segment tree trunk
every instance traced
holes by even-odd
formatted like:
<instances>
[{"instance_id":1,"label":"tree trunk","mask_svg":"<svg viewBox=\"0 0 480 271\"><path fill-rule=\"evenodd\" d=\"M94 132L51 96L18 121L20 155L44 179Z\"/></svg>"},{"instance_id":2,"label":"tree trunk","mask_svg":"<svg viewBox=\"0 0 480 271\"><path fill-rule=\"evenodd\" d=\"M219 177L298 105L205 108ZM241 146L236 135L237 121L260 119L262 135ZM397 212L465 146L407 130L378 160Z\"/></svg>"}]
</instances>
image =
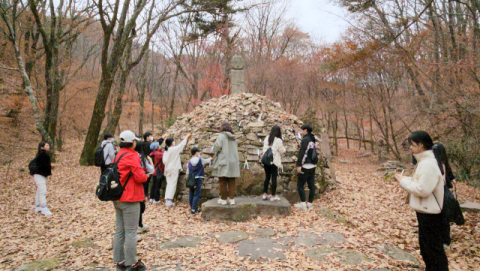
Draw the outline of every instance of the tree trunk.
<instances>
[{"instance_id":1,"label":"tree trunk","mask_svg":"<svg viewBox=\"0 0 480 271\"><path fill-rule=\"evenodd\" d=\"M348 131L348 123L347 116L345 110L342 112L344 113L345 123L345 135L347 142L347 146L348 150L350 148L349 144Z\"/></svg>"},{"instance_id":2,"label":"tree trunk","mask_svg":"<svg viewBox=\"0 0 480 271\"><path fill-rule=\"evenodd\" d=\"M103 121L105 117L105 109L106 105L113 81L113 76L112 72L116 71L106 72L102 73L102 78L100 84L93 111L86 137L84 147L80 159L80 165L92 165L94 162L94 154L97 144L97 142Z\"/></svg>"},{"instance_id":3,"label":"tree trunk","mask_svg":"<svg viewBox=\"0 0 480 271\"><path fill-rule=\"evenodd\" d=\"M142 135L143 133L144 113L144 104L146 85L146 74L148 65L149 55L148 53L147 53L144 60L144 66L141 73L141 79L139 91L139 102L140 106L139 119L139 134Z\"/></svg>"}]
</instances>

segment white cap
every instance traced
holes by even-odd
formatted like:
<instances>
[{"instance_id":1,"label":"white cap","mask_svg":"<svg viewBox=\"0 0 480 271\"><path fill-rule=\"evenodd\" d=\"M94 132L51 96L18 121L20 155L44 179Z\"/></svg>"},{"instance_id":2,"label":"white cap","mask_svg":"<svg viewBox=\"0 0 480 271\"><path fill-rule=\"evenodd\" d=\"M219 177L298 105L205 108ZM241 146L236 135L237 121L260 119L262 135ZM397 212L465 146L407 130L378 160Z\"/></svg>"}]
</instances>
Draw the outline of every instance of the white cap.
<instances>
[{"instance_id":1,"label":"white cap","mask_svg":"<svg viewBox=\"0 0 480 271\"><path fill-rule=\"evenodd\" d=\"M136 137L136 136L132 131L128 130L121 132L120 136L120 142L131 143L133 143L134 140L138 141L142 140L140 138Z\"/></svg>"}]
</instances>

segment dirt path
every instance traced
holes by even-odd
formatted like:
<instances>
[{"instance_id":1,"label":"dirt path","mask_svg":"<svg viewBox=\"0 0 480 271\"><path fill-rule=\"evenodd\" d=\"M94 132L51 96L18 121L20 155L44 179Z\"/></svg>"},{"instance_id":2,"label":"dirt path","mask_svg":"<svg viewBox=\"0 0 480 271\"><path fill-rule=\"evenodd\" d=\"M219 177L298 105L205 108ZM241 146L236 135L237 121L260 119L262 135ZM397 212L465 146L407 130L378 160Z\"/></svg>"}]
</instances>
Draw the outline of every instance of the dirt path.
<instances>
[{"instance_id":1,"label":"dirt path","mask_svg":"<svg viewBox=\"0 0 480 271\"><path fill-rule=\"evenodd\" d=\"M423 267L419 254L414 213L403 202L405 194L396 183L387 183L380 178L372 177L377 168L368 158L354 159L356 152L351 150L342 150L339 159L352 160L352 164L336 164L338 177L343 183L314 202L314 210L307 212L293 210L292 216L284 218L260 218L241 223L227 223L203 222L199 216L191 216L186 205L180 205L168 211L163 204L154 205L148 204L144 219L150 228L138 246L139 255L151 270L171 270L186 269L209 270L371 270L384 268L391 270L419 270L417 264L407 261L396 261L378 249L390 245L404 250L418 259ZM32 153L22 153L11 166L8 178L2 179L2 192L0 196L0 270L12 270L38 259L50 259L40 264L50 264L56 270L110 270L112 261L111 245L114 227L114 210L111 203L100 202L93 193L98 179L98 167L80 167L77 162L81 149L81 142L69 142L65 151L59 154L59 162L47 184L48 192L47 199L54 216L47 218L34 213L32 203L36 187L26 171L21 172L31 158ZM453 246L448 254L452 270L475 270L480 264L479 214L466 214L467 224L462 227L452 227ZM260 227L273 234L268 237L275 242L271 247L283 255L283 259L266 259L259 261L251 261L249 256L243 255L238 243L222 243L217 236L220 232L243 231L250 246L262 238ZM322 244L317 243L301 243L310 236L326 236L331 233L339 233L347 242ZM352 265L345 263L342 252L348 257L362 254L364 260ZM479 192L460 184L459 193L475 195ZM7 167L0 167L0 176L6 176ZM319 258L320 251L329 252Z\"/></svg>"}]
</instances>

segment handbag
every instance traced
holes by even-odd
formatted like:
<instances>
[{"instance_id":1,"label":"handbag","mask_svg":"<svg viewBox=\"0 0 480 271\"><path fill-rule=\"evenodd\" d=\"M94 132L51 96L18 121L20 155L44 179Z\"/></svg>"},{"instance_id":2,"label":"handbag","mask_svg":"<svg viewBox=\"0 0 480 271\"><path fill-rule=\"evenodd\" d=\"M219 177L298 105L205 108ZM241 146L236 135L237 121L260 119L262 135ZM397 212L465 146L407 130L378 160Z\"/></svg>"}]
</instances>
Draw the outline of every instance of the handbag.
<instances>
[{"instance_id":1,"label":"handbag","mask_svg":"<svg viewBox=\"0 0 480 271\"><path fill-rule=\"evenodd\" d=\"M445 176L443 176L444 178L444 195L443 208L439 208L441 209L441 213L443 213L447 222L452 222L460 226L461 225L465 224L465 220L459 203L457 199L456 190L456 185L455 188L455 198L453 195L446 185L445 182ZM435 194L433 194L438 205L440 206Z\"/></svg>"}]
</instances>

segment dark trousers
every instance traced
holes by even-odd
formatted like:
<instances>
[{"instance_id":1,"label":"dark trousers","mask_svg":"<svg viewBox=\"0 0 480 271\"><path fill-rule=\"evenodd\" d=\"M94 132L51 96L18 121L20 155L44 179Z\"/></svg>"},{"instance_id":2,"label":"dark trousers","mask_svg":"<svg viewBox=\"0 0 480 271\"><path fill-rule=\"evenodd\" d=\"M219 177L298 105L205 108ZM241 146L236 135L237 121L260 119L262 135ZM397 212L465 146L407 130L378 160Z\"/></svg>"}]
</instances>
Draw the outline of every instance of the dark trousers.
<instances>
[{"instance_id":1,"label":"dark trousers","mask_svg":"<svg viewBox=\"0 0 480 271\"><path fill-rule=\"evenodd\" d=\"M271 191L271 195L275 196L276 195L277 181L278 171L278 167L272 164L273 165L266 165L264 166L265 174L266 177L265 177L263 193L265 194L268 193L268 187L270 182L270 178L272 180Z\"/></svg>"},{"instance_id":2,"label":"dark trousers","mask_svg":"<svg viewBox=\"0 0 480 271\"><path fill-rule=\"evenodd\" d=\"M143 183L144 192L145 198L147 198L149 190L150 183L153 176L151 175L150 175L147 180L147 181Z\"/></svg>"},{"instance_id":3,"label":"dark trousers","mask_svg":"<svg viewBox=\"0 0 480 271\"><path fill-rule=\"evenodd\" d=\"M160 190L162 182L165 178L162 174L160 178L158 172L157 175L152 177L152 182L150 194L150 198L153 198L153 200L158 201L160 200Z\"/></svg>"},{"instance_id":4,"label":"dark trousers","mask_svg":"<svg viewBox=\"0 0 480 271\"><path fill-rule=\"evenodd\" d=\"M445 226L443 214L425 214L416 212L418 221L420 251L423 259L426 265L426 271L448 271L448 260L443 247L443 235Z\"/></svg>"},{"instance_id":5,"label":"dark trousers","mask_svg":"<svg viewBox=\"0 0 480 271\"><path fill-rule=\"evenodd\" d=\"M314 199L315 193L315 186L314 182L315 174L315 168L309 169L302 168L302 173L297 175L298 176L297 187L298 192L301 200L301 202L306 202L305 190L304 185L305 187L305 183L307 183L309 190L309 197L308 202L312 203Z\"/></svg>"},{"instance_id":6,"label":"dark trousers","mask_svg":"<svg viewBox=\"0 0 480 271\"><path fill-rule=\"evenodd\" d=\"M451 244L450 229L450 224L445 218L444 223L443 234L442 241L443 239L443 244L445 244L449 246Z\"/></svg>"},{"instance_id":7,"label":"dark trousers","mask_svg":"<svg viewBox=\"0 0 480 271\"><path fill-rule=\"evenodd\" d=\"M197 211L198 209L198 202L200 198L201 192L202 180L201 178L197 178L196 180L195 178L196 184L197 185L193 188L188 188L190 189L189 198L189 202L191 209Z\"/></svg>"},{"instance_id":8,"label":"dark trousers","mask_svg":"<svg viewBox=\"0 0 480 271\"><path fill-rule=\"evenodd\" d=\"M139 223L139 227L143 227L143 218L142 218L144 211L145 213L146 206L145 201L141 201L140 204L140 210Z\"/></svg>"}]
</instances>

